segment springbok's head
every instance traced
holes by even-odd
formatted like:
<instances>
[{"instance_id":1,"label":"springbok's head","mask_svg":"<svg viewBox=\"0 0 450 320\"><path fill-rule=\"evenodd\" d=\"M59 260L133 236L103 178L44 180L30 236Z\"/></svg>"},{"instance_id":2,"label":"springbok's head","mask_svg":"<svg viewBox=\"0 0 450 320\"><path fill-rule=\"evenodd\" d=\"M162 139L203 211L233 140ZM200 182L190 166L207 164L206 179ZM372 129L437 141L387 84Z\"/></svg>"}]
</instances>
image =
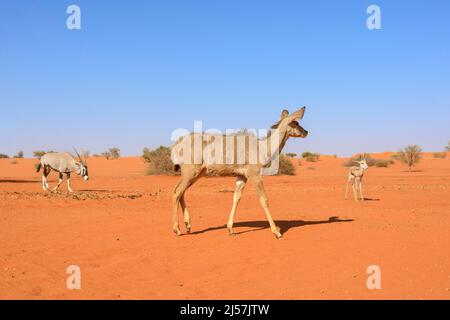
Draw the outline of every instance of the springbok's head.
<instances>
[{"instance_id":1,"label":"springbok's head","mask_svg":"<svg viewBox=\"0 0 450 320\"><path fill-rule=\"evenodd\" d=\"M78 161L76 161L76 165L78 166L78 171L77 169L76 174L82 176L85 181L89 180L88 166L87 163L85 156L80 156L80 155L76 149L75 149L78 159Z\"/></svg>"},{"instance_id":2,"label":"springbok's head","mask_svg":"<svg viewBox=\"0 0 450 320\"><path fill-rule=\"evenodd\" d=\"M355 160L354 162L358 163L360 167L364 169L364 170L368 169L368 165L366 161L366 159L362 159L360 160Z\"/></svg>"},{"instance_id":3,"label":"springbok's head","mask_svg":"<svg viewBox=\"0 0 450 320\"><path fill-rule=\"evenodd\" d=\"M288 110L283 110L279 120L276 124L272 126L272 129L278 129L281 131L285 130L289 137L295 137L306 138L308 134L307 130L300 126L298 121L302 119L304 115L306 107L302 107L302 108L290 114Z\"/></svg>"}]
</instances>

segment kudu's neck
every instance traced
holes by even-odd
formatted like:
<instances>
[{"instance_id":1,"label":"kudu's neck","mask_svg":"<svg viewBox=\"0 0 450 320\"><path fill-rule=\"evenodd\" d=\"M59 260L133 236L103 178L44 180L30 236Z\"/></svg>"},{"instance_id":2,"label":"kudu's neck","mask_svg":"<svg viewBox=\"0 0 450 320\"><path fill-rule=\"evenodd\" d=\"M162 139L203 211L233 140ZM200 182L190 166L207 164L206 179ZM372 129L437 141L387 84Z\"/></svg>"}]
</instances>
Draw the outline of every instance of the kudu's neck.
<instances>
[{"instance_id":1,"label":"kudu's neck","mask_svg":"<svg viewBox=\"0 0 450 320\"><path fill-rule=\"evenodd\" d=\"M266 137L262 139L264 144L265 143L267 147L267 151L268 161L272 161L274 159L279 156L279 155L283 149L289 137L287 130L282 130L276 129L279 131L275 134L272 128L268 133Z\"/></svg>"}]
</instances>

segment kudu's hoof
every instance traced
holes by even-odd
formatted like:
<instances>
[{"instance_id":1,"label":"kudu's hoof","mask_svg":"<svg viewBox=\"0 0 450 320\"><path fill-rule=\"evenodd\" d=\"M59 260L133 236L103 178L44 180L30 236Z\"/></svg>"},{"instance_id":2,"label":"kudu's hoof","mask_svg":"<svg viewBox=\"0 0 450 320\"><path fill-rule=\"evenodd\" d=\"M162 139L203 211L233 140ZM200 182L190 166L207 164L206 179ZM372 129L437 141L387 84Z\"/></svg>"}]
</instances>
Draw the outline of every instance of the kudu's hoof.
<instances>
[{"instance_id":1,"label":"kudu's hoof","mask_svg":"<svg viewBox=\"0 0 450 320\"><path fill-rule=\"evenodd\" d=\"M181 236L181 231L178 229L174 229L173 231L177 236Z\"/></svg>"},{"instance_id":2,"label":"kudu's hoof","mask_svg":"<svg viewBox=\"0 0 450 320\"><path fill-rule=\"evenodd\" d=\"M276 232L273 232L276 238L278 239L282 238L281 230L278 226Z\"/></svg>"}]
</instances>

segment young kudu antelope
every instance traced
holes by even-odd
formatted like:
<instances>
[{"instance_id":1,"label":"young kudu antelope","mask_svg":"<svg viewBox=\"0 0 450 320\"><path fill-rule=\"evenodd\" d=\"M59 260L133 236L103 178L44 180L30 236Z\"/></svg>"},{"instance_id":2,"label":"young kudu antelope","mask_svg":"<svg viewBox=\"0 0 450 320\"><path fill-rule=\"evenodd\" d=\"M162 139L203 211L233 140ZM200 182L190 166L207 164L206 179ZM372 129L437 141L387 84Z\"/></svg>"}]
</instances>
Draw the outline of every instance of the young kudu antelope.
<instances>
[{"instance_id":1,"label":"young kudu antelope","mask_svg":"<svg viewBox=\"0 0 450 320\"><path fill-rule=\"evenodd\" d=\"M346 186L345 199L347 199L348 189L349 183L350 185L351 182L354 195L356 201L358 201L357 190L358 189L359 189L361 200L364 201L364 199L362 191L362 181L365 171L369 168L365 159L359 160L361 161L354 160L354 162L359 164L359 166L353 166L349 168L347 185Z\"/></svg>"},{"instance_id":2,"label":"young kudu antelope","mask_svg":"<svg viewBox=\"0 0 450 320\"><path fill-rule=\"evenodd\" d=\"M187 233L191 231L191 221L185 199L185 192L190 187L201 177L207 173L220 176L233 176L237 177L234 199L227 227L230 235L233 235L233 225L236 209L247 181L251 182L258 196L266 215L272 232L278 239L282 236L279 229L275 224L269 211L268 200L264 188L262 177L263 169L271 166L273 161L278 161L279 155L285 144L290 137L298 137L305 138L309 133L299 125L298 120L302 119L305 111L305 107L290 114L287 110L283 110L281 117L266 137L258 139L253 135L245 132L227 136L218 134L194 133L180 138L172 148L172 157L176 170L181 170L181 178L173 192L173 230L176 235L181 235L178 218L178 209L180 203L184 218ZM209 163L202 151L199 161L192 161L188 163L177 162L173 155L175 148L183 144L189 146L190 156L194 145L193 141L197 138L204 147L219 139L225 139L233 138L232 148L234 152L232 157L218 163ZM266 144L270 147L262 152L266 155L257 161L249 161L250 157L248 150L243 151L237 147L239 139L245 141L244 146L251 145L251 139L255 139L259 143ZM220 149L213 152L225 151L229 145L222 144ZM245 162L236 160L244 153ZM185 138L189 138L187 144Z\"/></svg>"}]
</instances>

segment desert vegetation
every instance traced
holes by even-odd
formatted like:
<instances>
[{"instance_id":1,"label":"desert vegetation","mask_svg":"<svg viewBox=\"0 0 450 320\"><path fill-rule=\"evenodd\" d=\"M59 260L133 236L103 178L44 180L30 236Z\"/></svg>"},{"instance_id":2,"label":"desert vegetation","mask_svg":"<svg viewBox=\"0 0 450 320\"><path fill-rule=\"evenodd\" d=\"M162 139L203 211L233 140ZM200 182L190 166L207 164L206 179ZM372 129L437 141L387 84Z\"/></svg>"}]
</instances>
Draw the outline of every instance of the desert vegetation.
<instances>
[{"instance_id":1,"label":"desert vegetation","mask_svg":"<svg viewBox=\"0 0 450 320\"><path fill-rule=\"evenodd\" d=\"M346 167L350 167L355 165L355 161L359 161L363 159L365 159L368 166L371 167L375 167L386 168L390 166L388 165L394 164L395 161L392 158L388 160L384 159L378 159L374 158L368 153L363 153L356 157L354 157L350 159L342 164Z\"/></svg>"},{"instance_id":2,"label":"desert vegetation","mask_svg":"<svg viewBox=\"0 0 450 320\"><path fill-rule=\"evenodd\" d=\"M420 162L421 158L422 150L420 146L416 145L408 145L399 151L399 159L408 166L409 170L409 171Z\"/></svg>"},{"instance_id":3,"label":"desert vegetation","mask_svg":"<svg viewBox=\"0 0 450 320\"><path fill-rule=\"evenodd\" d=\"M298 157L297 156L297 154L295 153L286 153L286 156L292 158Z\"/></svg>"},{"instance_id":4,"label":"desert vegetation","mask_svg":"<svg viewBox=\"0 0 450 320\"><path fill-rule=\"evenodd\" d=\"M147 149L149 148L144 148L143 153L143 157L144 161L150 164L148 171L148 175L175 175L179 173L174 170L174 165L171 159L171 153L170 148L164 146L160 146L159 148L153 150Z\"/></svg>"},{"instance_id":5,"label":"desert vegetation","mask_svg":"<svg viewBox=\"0 0 450 320\"><path fill-rule=\"evenodd\" d=\"M4 154L0 154L0 159L7 159L10 157L8 155Z\"/></svg>"},{"instance_id":6,"label":"desert vegetation","mask_svg":"<svg viewBox=\"0 0 450 320\"><path fill-rule=\"evenodd\" d=\"M445 151L448 152L450 152L450 140L445 148Z\"/></svg>"},{"instance_id":7,"label":"desert vegetation","mask_svg":"<svg viewBox=\"0 0 450 320\"><path fill-rule=\"evenodd\" d=\"M106 151L102 153L102 156L106 158L108 160L116 160L120 158L121 157L120 150L119 148L113 147L115 148L110 148Z\"/></svg>"},{"instance_id":8,"label":"desert vegetation","mask_svg":"<svg viewBox=\"0 0 450 320\"><path fill-rule=\"evenodd\" d=\"M37 150L39 151L33 151L32 154L33 152L33 157L40 159L43 155L45 155L46 152L41 150Z\"/></svg>"},{"instance_id":9,"label":"desert vegetation","mask_svg":"<svg viewBox=\"0 0 450 320\"><path fill-rule=\"evenodd\" d=\"M282 154L280 154L279 162L279 166L278 175L292 175L292 176L296 174L295 167L292 162L290 157L286 155Z\"/></svg>"},{"instance_id":10,"label":"desert vegetation","mask_svg":"<svg viewBox=\"0 0 450 320\"><path fill-rule=\"evenodd\" d=\"M434 154L433 152L433 157L435 158L439 158L443 159L447 157L447 152L435 152Z\"/></svg>"},{"instance_id":11,"label":"desert vegetation","mask_svg":"<svg viewBox=\"0 0 450 320\"><path fill-rule=\"evenodd\" d=\"M24 153L23 151L19 151L16 155L13 156L13 158L18 159L20 159L24 158Z\"/></svg>"},{"instance_id":12,"label":"desert vegetation","mask_svg":"<svg viewBox=\"0 0 450 320\"><path fill-rule=\"evenodd\" d=\"M307 152L303 152L302 155L301 155L304 160L308 162L315 162L319 161L320 157L320 154L318 153Z\"/></svg>"}]
</instances>

